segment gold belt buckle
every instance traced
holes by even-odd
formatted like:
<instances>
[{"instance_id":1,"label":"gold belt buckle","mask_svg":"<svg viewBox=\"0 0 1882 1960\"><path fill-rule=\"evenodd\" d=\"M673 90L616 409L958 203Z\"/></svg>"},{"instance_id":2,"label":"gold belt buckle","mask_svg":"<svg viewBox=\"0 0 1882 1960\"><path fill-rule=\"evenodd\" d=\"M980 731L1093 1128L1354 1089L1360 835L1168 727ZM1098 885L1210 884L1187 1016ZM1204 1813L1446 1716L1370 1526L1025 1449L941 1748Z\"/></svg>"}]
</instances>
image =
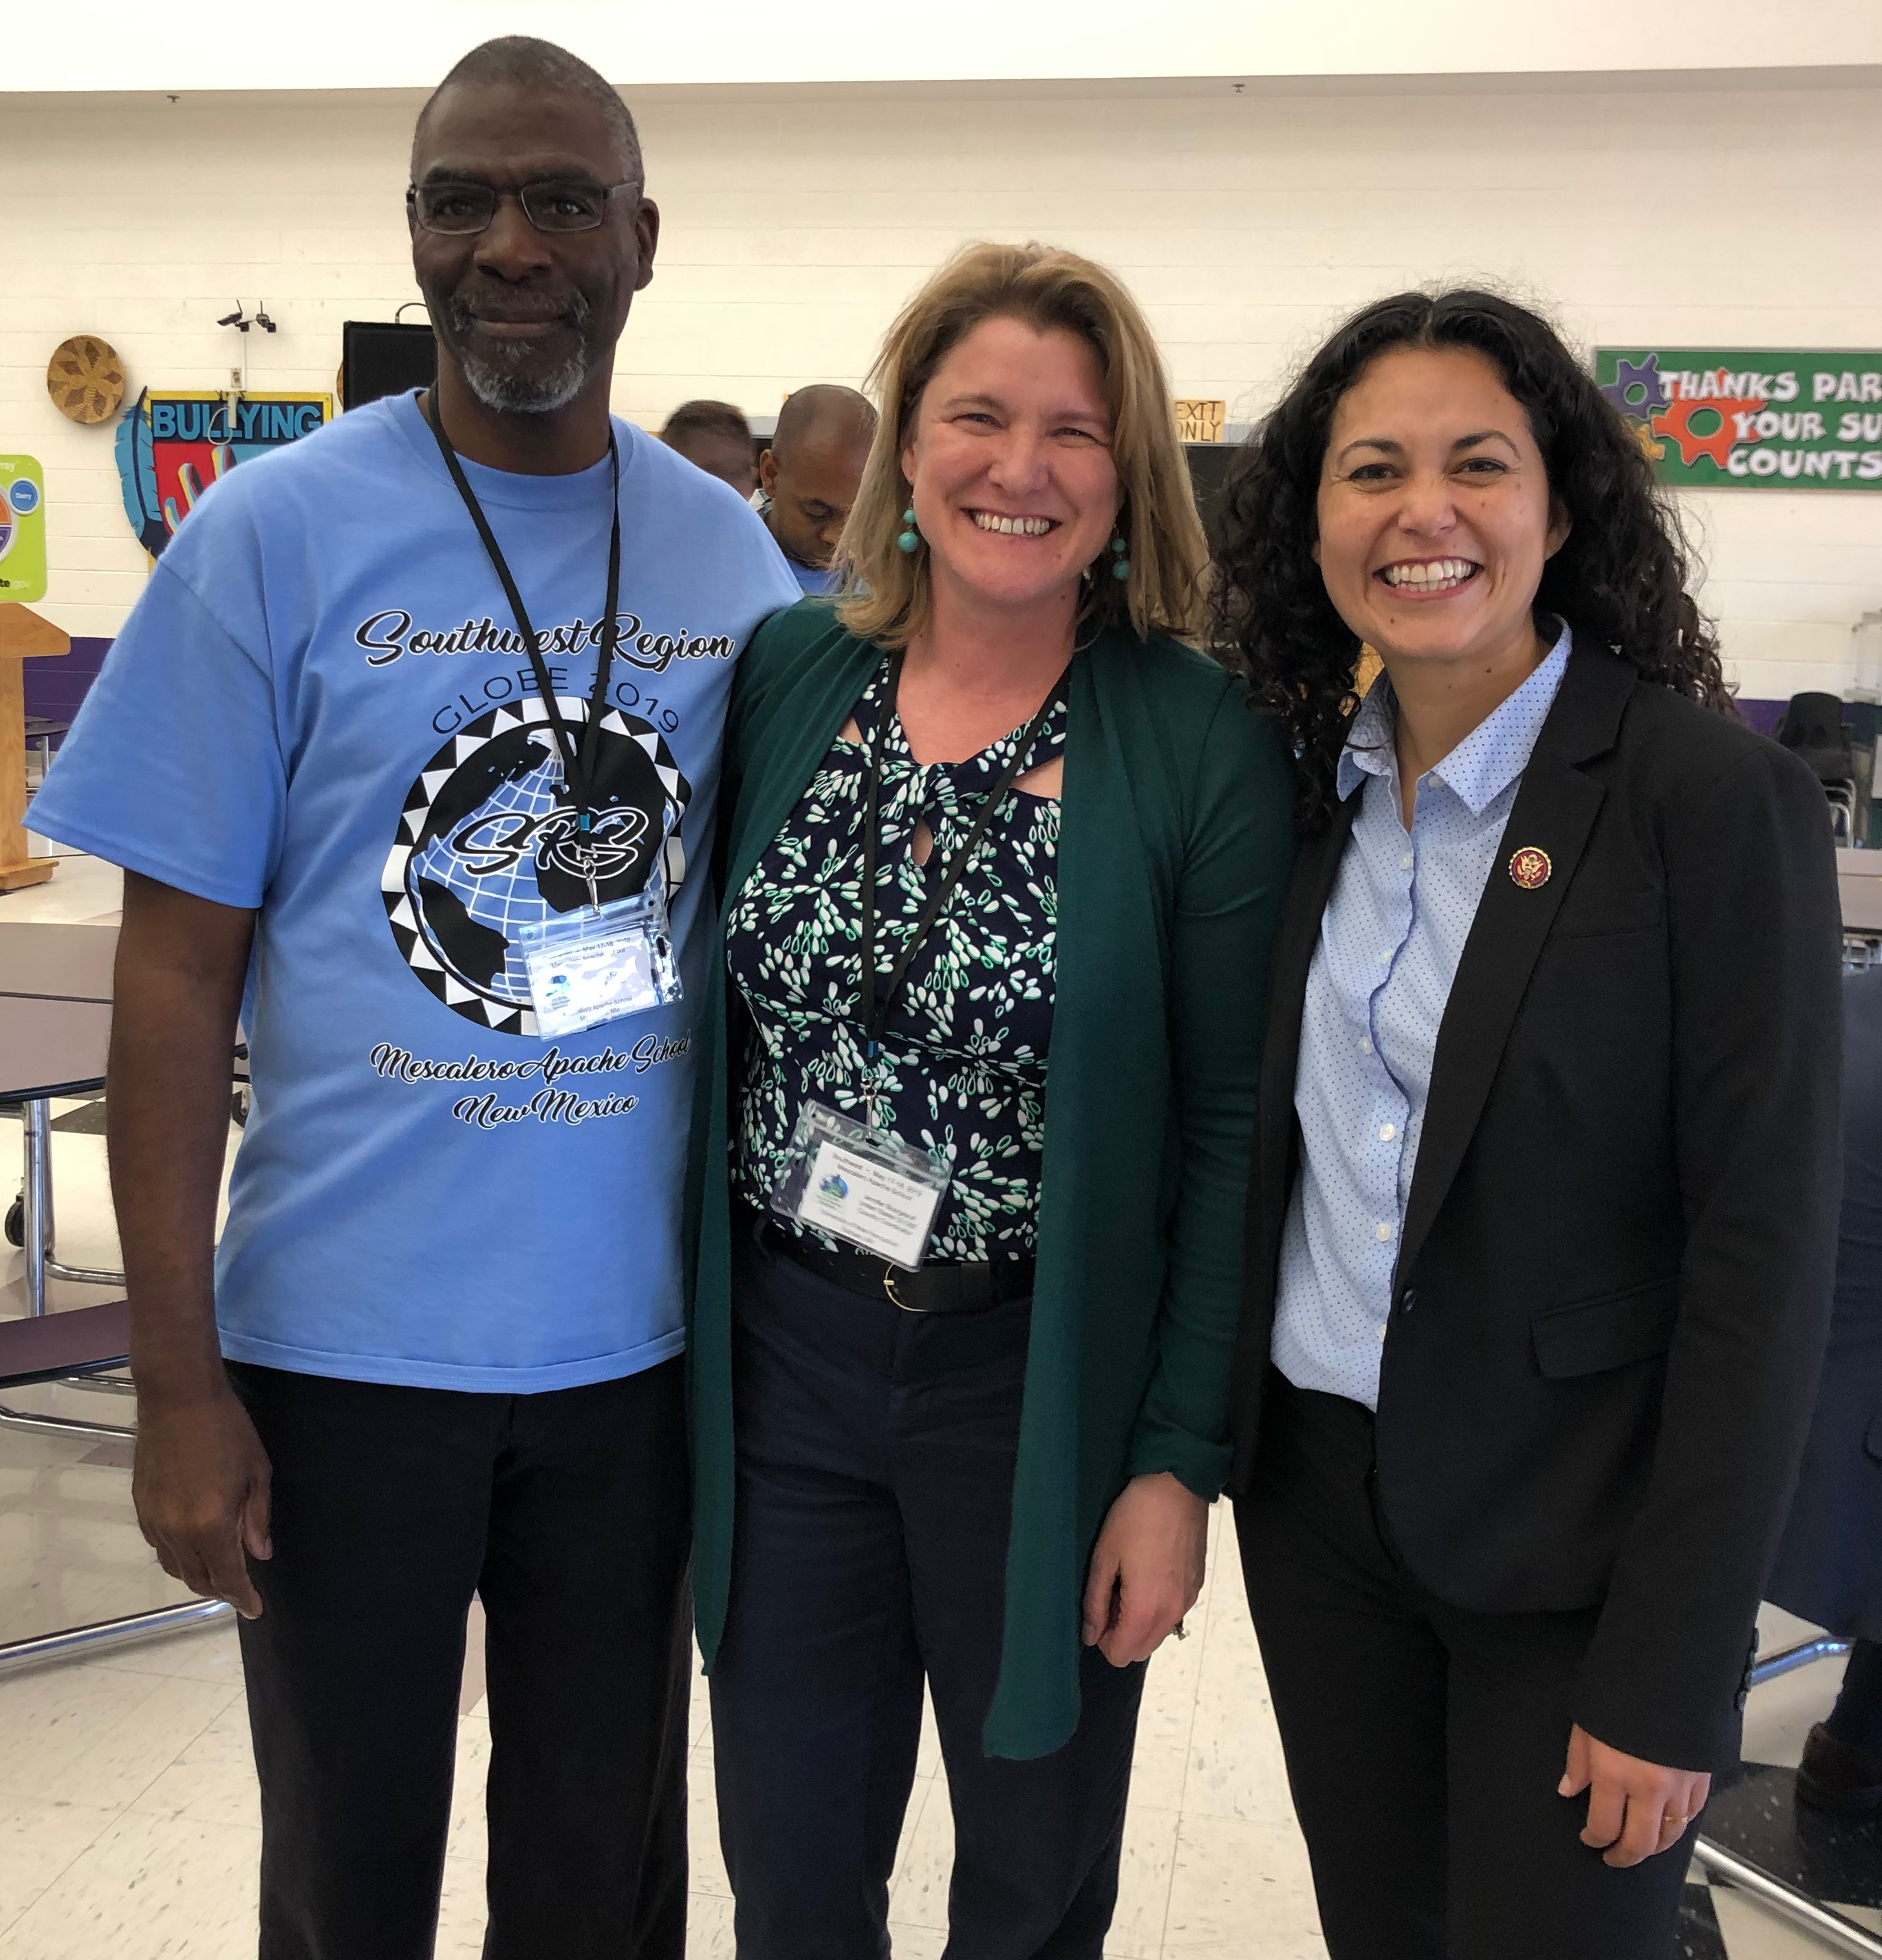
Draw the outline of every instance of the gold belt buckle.
<instances>
[{"instance_id":1,"label":"gold belt buckle","mask_svg":"<svg viewBox=\"0 0 1882 1960\"><path fill-rule=\"evenodd\" d=\"M883 1281L884 1290L887 1298L903 1312L914 1313L923 1312L926 1310L911 1306L902 1299L896 1290L897 1272L895 1268L885 1261Z\"/></svg>"}]
</instances>

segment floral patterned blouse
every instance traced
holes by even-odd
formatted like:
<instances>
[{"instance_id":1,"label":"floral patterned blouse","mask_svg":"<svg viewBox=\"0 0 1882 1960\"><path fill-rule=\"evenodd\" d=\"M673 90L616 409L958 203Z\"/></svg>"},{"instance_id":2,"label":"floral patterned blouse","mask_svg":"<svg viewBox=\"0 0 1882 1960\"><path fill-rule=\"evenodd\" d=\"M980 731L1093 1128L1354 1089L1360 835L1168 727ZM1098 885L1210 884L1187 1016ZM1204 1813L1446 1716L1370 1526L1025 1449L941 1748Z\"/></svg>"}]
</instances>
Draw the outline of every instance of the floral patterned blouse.
<instances>
[{"instance_id":1,"label":"floral patterned blouse","mask_svg":"<svg viewBox=\"0 0 1882 1960\"><path fill-rule=\"evenodd\" d=\"M886 1017L877 1068L877 1123L953 1163L927 1258L941 1263L1031 1255L1043 1143L1045 1075L1055 1001L1056 857L1061 813L1058 800L1012 791L908 970ZM861 1119L867 1070L858 1013L862 819L887 668L879 669L854 711L861 742L839 738L728 912L725 950L730 976L749 1010L753 1033L739 1075L732 1172L735 1192L762 1211L779 1179L803 1102L812 1099ZM1026 730L1015 730L967 761L917 765L893 717L884 737L877 859L876 966L887 978L934 889ZM1062 752L1067 711L1062 692L1019 768L1023 776ZM935 841L925 866L911 854L917 819L925 819Z\"/></svg>"}]
</instances>

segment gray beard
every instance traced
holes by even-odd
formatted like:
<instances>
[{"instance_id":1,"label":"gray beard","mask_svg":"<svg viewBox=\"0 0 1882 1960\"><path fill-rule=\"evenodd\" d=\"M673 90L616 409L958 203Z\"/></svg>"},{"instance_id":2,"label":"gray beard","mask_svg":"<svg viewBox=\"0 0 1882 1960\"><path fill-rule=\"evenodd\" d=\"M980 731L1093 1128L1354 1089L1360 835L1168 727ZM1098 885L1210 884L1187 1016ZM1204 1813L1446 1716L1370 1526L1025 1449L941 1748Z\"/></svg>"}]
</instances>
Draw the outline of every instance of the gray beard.
<instances>
[{"instance_id":1,"label":"gray beard","mask_svg":"<svg viewBox=\"0 0 1882 1960\"><path fill-rule=\"evenodd\" d=\"M485 361L465 350L462 341L475 324L462 301L451 301L451 314L459 337L458 361L464 380L475 396L486 407L501 413L532 415L552 412L565 406L580 393L588 377L591 361L585 346L557 364L546 368L529 367L533 350L524 345L515 348L514 364L501 365ZM578 329L585 323L590 308L579 292L574 295L573 316Z\"/></svg>"}]
</instances>

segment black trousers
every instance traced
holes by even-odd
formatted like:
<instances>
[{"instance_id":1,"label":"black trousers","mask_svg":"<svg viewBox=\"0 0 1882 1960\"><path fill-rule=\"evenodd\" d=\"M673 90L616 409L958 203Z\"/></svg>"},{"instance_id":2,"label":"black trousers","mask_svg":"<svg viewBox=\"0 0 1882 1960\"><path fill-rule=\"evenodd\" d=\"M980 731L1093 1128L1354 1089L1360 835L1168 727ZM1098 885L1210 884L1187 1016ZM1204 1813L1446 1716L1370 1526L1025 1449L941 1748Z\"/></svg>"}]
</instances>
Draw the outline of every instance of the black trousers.
<instances>
[{"instance_id":1,"label":"black trousers","mask_svg":"<svg viewBox=\"0 0 1882 1960\"><path fill-rule=\"evenodd\" d=\"M734 1272L735 1406L738 1442L735 1557L728 1625L710 1677L721 1844L734 1892L739 1960L887 1960L888 1884L916 1766L925 1674L935 1703L956 1830L947 1954L970 1960L1098 1960L1115 1903L1129 1774L1144 1669L1114 1669L1093 1649L1082 1656L1083 1719L1073 1739L1050 1757L1024 1762L986 1758L981 1731L998 1669L1011 1493L1030 1315L1023 1299L979 1314L923 1316L862 1297L810 1274L763 1243L753 1228L741 1240Z\"/></svg>"},{"instance_id":2,"label":"black trousers","mask_svg":"<svg viewBox=\"0 0 1882 1960\"><path fill-rule=\"evenodd\" d=\"M1882 1761L1882 1643L1858 1637L1852 1647L1837 1699L1823 1725L1837 1740Z\"/></svg>"},{"instance_id":3,"label":"black trousers","mask_svg":"<svg viewBox=\"0 0 1882 1960\"><path fill-rule=\"evenodd\" d=\"M625 1379L570 1390L511 1396L369 1385L234 1364L229 1371L273 1464L273 1558L251 1567L266 1611L240 1629L251 1727L263 1798L260 1960L428 1960L432 1952L450 1808L467 1617L473 1591L484 1602L489 1725L487 1960L683 1960L686 1909L685 1770L689 1647L686 1461L681 1361Z\"/></svg>"},{"instance_id":4,"label":"black trousers","mask_svg":"<svg viewBox=\"0 0 1882 1960\"><path fill-rule=\"evenodd\" d=\"M1568 1698L1598 1617L1595 1612L1489 1615L1454 1609L1427 1591L1403 1565L1382 1526L1374 1475L1373 1417L1358 1402L1296 1389L1271 1371L1256 1484L1235 1507L1244 1575L1332 1960L1670 1960L1692 1836L1637 1866L1614 1869L1579 1841L1588 1799L1558 1796L1572 1723Z\"/></svg>"}]
</instances>

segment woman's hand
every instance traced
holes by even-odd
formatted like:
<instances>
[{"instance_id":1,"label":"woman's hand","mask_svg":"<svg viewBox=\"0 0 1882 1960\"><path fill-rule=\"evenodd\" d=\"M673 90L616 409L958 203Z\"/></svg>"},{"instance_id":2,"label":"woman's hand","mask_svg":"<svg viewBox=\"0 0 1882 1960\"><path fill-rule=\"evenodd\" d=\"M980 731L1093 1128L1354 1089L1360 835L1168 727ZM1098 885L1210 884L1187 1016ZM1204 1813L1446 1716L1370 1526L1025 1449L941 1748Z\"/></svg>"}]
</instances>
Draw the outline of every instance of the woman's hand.
<instances>
[{"instance_id":1,"label":"woman's hand","mask_svg":"<svg viewBox=\"0 0 1882 1960\"><path fill-rule=\"evenodd\" d=\"M1587 1822L1581 1834L1582 1843L1593 1848L1607 1847L1603 1862L1615 1868L1635 1865L1676 1844L1709 1798L1710 1774L1683 1771L1646 1762L1594 1739L1578 1725L1571 1729L1565 1772L1558 1789L1560 1796L1572 1798L1587 1788L1591 1793Z\"/></svg>"},{"instance_id":2,"label":"woman's hand","mask_svg":"<svg viewBox=\"0 0 1882 1960\"><path fill-rule=\"evenodd\" d=\"M1121 1668L1145 1660L1177 1626L1199 1597L1205 1571L1208 1506L1168 1472L1141 1475L1131 1481L1112 1505L1100 1531L1091 1560L1084 1603L1082 1638L1085 1646L1096 1645L1113 1666Z\"/></svg>"}]
</instances>

